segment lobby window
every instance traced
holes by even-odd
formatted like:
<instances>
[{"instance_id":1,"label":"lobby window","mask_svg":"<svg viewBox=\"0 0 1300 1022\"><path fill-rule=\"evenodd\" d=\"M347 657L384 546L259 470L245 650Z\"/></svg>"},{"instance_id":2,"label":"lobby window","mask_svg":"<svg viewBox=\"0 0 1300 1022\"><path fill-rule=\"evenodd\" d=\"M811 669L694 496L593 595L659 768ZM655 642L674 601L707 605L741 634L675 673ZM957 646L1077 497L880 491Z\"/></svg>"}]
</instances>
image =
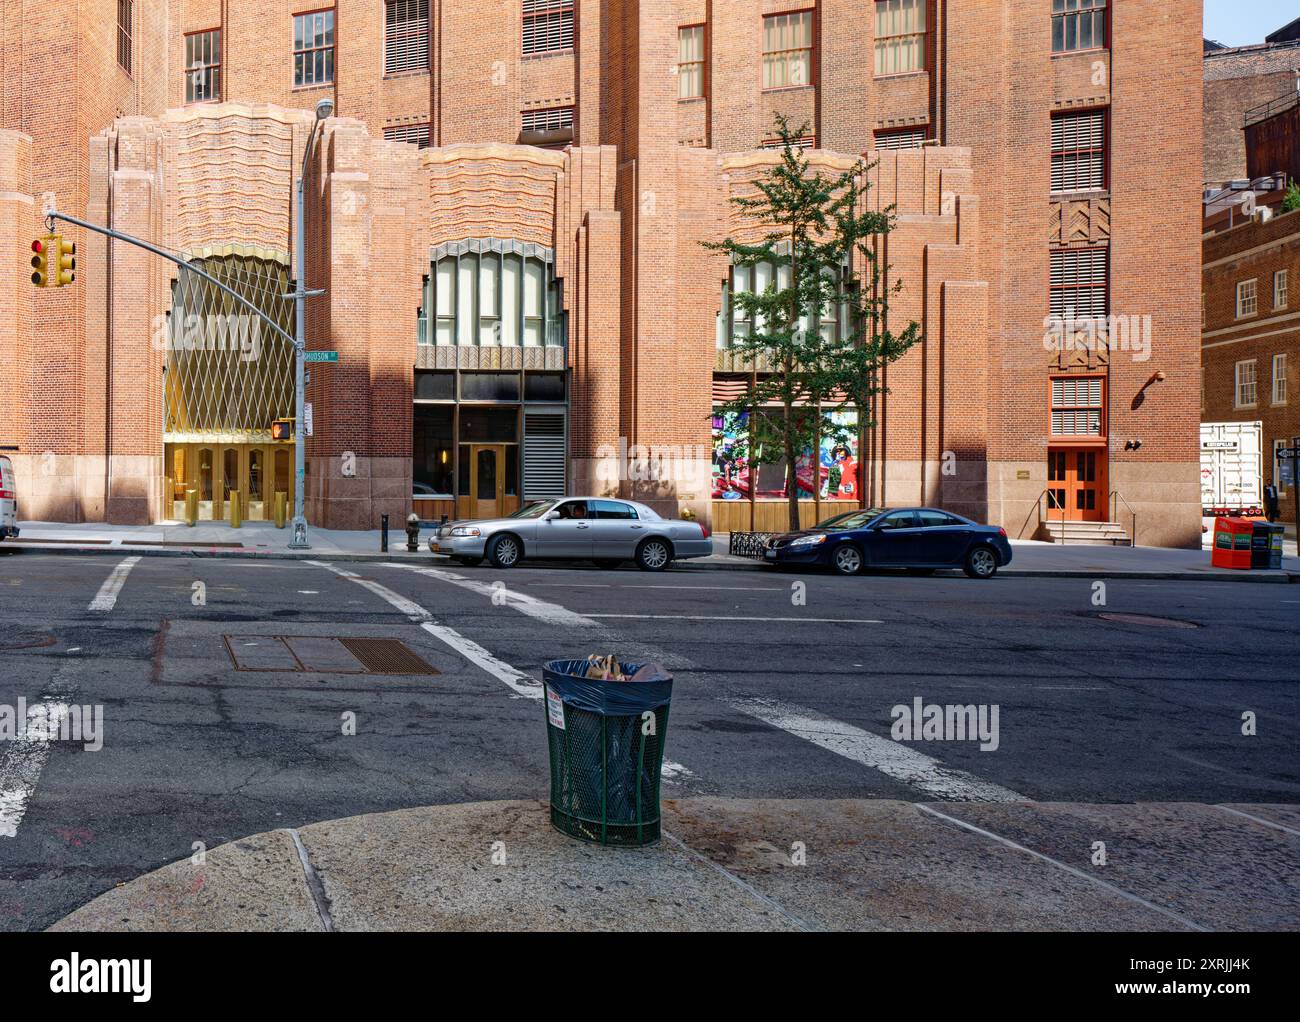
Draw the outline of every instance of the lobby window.
<instances>
[{"instance_id":1,"label":"lobby window","mask_svg":"<svg viewBox=\"0 0 1300 1022\"><path fill-rule=\"evenodd\" d=\"M332 9L293 17L294 31L294 87L310 87L332 83L334 79L335 39L335 15Z\"/></svg>"},{"instance_id":2,"label":"lobby window","mask_svg":"<svg viewBox=\"0 0 1300 1022\"><path fill-rule=\"evenodd\" d=\"M1106 0L1052 0L1052 51L1056 53L1080 51L1106 47Z\"/></svg>"},{"instance_id":3,"label":"lobby window","mask_svg":"<svg viewBox=\"0 0 1300 1022\"><path fill-rule=\"evenodd\" d=\"M1234 369L1234 405L1239 408L1256 406L1257 400L1257 372L1256 361L1252 359L1236 362Z\"/></svg>"},{"instance_id":4,"label":"lobby window","mask_svg":"<svg viewBox=\"0 0 1300 1022\"><path fill-rule=\"evenodd\" d=\"M1286 439L1274 439L1273 444L1273 480L1280 493L1285 493L1287 489L1285 481L1290 473L1290 459L1283 459L1280 455L1281 450L1291 448L1292 442Z\"/></svg>"},{"instance_id":5,"label":"lobby window","mask_svg":"<svg viewBox=\"0 0 1300 1022\"><path fill-rule=\"evenodd\" d=\"M926 70L926 0L876 0L875 43L875 75L879 77Z\"/></svg>"},{"instance_id":6,"label":"lobby window","mask_svg":"<svg viewBox=\"0 0 1300 1022\"><path fill-rule=\"evenodd\" d=\"M1256 315L1258 307L1257 279L1238 282L1236 290L1236 318L1240 319Z\"/></svg>"},{"instance_id":7,"label":"lobby window","mask_svg":"<svg viewBox=\"0 0 1300 1022\"><path fill-rule=\"evenodd\" d=\"M696 25L678 28L679 46L679 57L677 69L679 84L679 99L695 99L704 97L705 53L705 25Z\"/></svg>"},{"instance_id":8,"label":"lobby window","mask_svg":"<svg viewBox=\"0 0 1300 1022\"><path fill-rule=\"evenodd\" d=\"M523 56L530 56L571 50L574 46L574 0L523 0Z\"/></svg>"},{"instance_id":9,"label":"lobby window","mask_svg":"<svg viewBox=\"0 0 1300 1022\"><path fill-rule=\"evenodd\" d=\"M753 335L766 332L767 325L761 316L752 315L738 306L734 299L735 294L762 294L774 285L779 291L790 287L790 268L788 264L777 265L764 261L751 266L732 266L729 282L724 285L721 309L718 319L716 340L718 349L727 349ZM805 336L811 331L817 331L826 341L834 341L850 335L848 303L842 302L837 309L833 303L829 303L813 315L801 317L799 323L800 336Z\"/></svg>"},{"instance_id":10,"label":"lobby window","mask_svg":"<svg viewBox=\"0 0 1300 1022\"><path fill-rule=\"evenodd\" d=\"M1051 379L1051 435L1056 436L1101 436L1104 413L1104 396L1103 379L1098 376L1086 377L1060 377Z\"/></svg>"},{"instance_id":11,"label":"lobby window","mask_svg":"<svg viewBox=\"0 0 1300 1022\"><path fill-rule=\"evenodd\" d=\"M1106 115L1103 110L1053 115L1051 119L1051 192L1065 192L1104 189L1106 184Z\"/></svg>"},{"instance_id":12,"label":"lobby window","mask_svg":"<svg viewBox=\"0 0 1300 1022\"><path fill-rule=\"evenodd\" d=\"M509 250L503 251L460 251L437 258L426 281L419 339L422 344L492 347L534 347L562 345L565 323L560 282L554 277L552 263L535 252ZM430 332L428 310L432 310L432 328Z\"/></svg>"},{"instance_id":13,"label":"lobby window","mask_svg":"<svg viewBox=\"0 0 1300 1022\"><path fill-rule=\"evenodd\" d=\"M453 425L455 408L450 404L437 404L424 402L417 398L414 404L412 459L414 497L450 499L454 493L455 446Z\"/></svg>"},{"instance_id":14,"label":"lobby window","mask_svg":"<svg viewBox=\"0 0 1300 1022\"><path fill-rule=\"evenodd\" d=\"M118 0L117 7L117 60L120 66L130 74L132 70L133 42L133 0Z\"/></svg>"},{"instance_id":15,"label":"lobby window","mask_svg":"<svg viewBox=\"0 0 1300 1022\"><path fill-rule=\"evenodd\" d=\"M927 129L922 127L891 130L875 131L874 136L875 149L880 150L896 150L920 148L927 139Z\"/></svg>"},{"instance_id":16,"label":"lobby window","mask_svg":"<svg viewBox=\"0 0 1300 1022\"><path fill-rule=\"evenodd\" d=\"M572 142L574 137L574 107L564 106L523 111L521 117L521 132L518 143L546 148L562 148Z\"/></svg>"},{"instance_id":17,"label":"lobby window","mask_svg":"<svg viewBox=\"0 0 1300 1022\"><path fill-rule=\"evenodd\" d=\"M763 89L775 89L807 86L812 84L813 27L811 10L764 17L763 47Z\"/></svg>"},{"instance_id":18,"label":"lobby window","mask_svg":"<svg viewBox=\"0 0 1300 1022\"><path fill-rule=\"evenodd\" d=\"M385 75L395 75L410 72L425 72L430 67L429 0L385 0Z\"/></svg>"},{"instance_id":19,"label":"lobby window","mask_svg":"<svg viewBox=\"0 0 1300 1022\"><path fill-rule=\"evenodd\" d=\"M1103 319L1108 316L1108 251L1104 248L1085 248L1081 249L1053 250L1050 254L1050 311L1053 316L1064 320Z\"/></svg>"},{"instance_id":20,"label":"lobby window","mask_svg":"<svg viewBox=\"0 0 1300 1022\"><path fill-rule=\"evenodd\" d=\"M185 94L186 103L219 101L221 97L221 29L186 34L185 38L186 56L185 73L186 77Z\"/></svg>"},{"instance_id":21,"label":"lobby window","mask_svg":"<svg viewBox=\"0 0 1300 1022\"><path fill-rule=\"evenodd\" d=\"M429 124L415 124L390 127L383 128L383 132L385 140L405 143L414 145L421 149L428 148L431 143L431 129Z\"/></svg>"},{"instance_id":22,"label":"lobby window","mask_svg":"<svg viewBox=\"0 0 1300 1022\"><path fill-rule=\"evenodd\" d=\"M1278 270L1274 275L1273 304L1274 309L1285 309L1288 304L1288 297L1289 275L1288 270Z\"/></svg>"},{"instance_id":23,"label":"lobby window","mask_svg":"<svg viewBox=\"0 0 1300 1022\"><path fill-rule=\"evenodd\" d=\"M1287 356L1284 352L1274 355L1272 359L1272 404L1277 405L1287 404L1288 395L1287 388Z\"/></svg>"}]
</instances>

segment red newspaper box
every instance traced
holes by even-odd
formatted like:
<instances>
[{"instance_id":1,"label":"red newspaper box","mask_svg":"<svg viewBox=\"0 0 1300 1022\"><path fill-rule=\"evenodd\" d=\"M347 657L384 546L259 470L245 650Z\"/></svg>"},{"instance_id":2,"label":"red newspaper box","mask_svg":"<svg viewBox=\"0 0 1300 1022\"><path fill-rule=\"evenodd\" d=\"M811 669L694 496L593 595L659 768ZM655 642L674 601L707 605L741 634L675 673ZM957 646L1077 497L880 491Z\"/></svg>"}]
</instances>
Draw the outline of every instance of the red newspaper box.
<instances>
[{"instance_id":1,"label":"red newspaper box","mask_svg":"<svg viewBox=\"0 0 1300 1022\"><path fill-rule=\"evenodd\" d=\"M1252 539L1255 522L1249 519L1230 517L1221 517L1216 519L1212 557L1212 566L1218 568L1241 569L1249 570L1252 566Z\"/></svg>"}]
</instances>

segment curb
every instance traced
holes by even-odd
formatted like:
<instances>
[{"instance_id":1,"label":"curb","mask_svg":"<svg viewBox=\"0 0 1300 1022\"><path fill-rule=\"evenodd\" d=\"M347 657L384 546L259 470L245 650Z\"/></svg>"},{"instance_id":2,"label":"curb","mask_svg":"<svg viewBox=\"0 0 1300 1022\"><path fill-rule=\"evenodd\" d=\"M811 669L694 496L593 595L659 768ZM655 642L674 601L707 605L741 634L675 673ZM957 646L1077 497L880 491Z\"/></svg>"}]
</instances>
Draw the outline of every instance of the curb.
<instances>
[{"instance_id":1,"label":"curb","mask_svg":"<svg viewBox=\"0 0 1300 1022\"><path fill-rule=\"evenodd\" d=\"M414 554L375 553L238 549L195 546L171 548L104 545L78 546L66 543L43 545L38 543L18 544L2 543L0 555L35 554L77 556L139 556L185 558L308 561L324 560L347 563L410 563L420 561L442 566L451 564L450 559L422 552ZM1300 573L1290 571L1229 573L1181 570L1061 569L1009 569L999 570L999 576L1018 578L1061 578L1172 581L1197 581L1264 584L1300 584ZM670 570L679 572L730 571L766 572L770 569L764 563L706 559L678 563Z\"/></svg>"}]
</instances>

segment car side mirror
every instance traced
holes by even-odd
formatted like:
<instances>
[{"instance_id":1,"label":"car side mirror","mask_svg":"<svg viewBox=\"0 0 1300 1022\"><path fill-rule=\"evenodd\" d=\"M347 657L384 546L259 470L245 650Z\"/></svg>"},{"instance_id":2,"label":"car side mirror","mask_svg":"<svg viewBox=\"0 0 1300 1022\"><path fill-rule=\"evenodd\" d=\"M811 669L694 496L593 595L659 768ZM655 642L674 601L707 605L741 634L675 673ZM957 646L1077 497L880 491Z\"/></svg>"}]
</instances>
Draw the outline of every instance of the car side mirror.
<instances>
[{"instance_id":1,"label":"car side mirror","mask_svg":"<svg viewBox=\"0 0 1300 1022\"><path fill-rule=\"evenodd\" d=\"M551 521L559 519L560 517L558 510L553 510L546 513L543 520L546 521Z\"/></svg>"}]
</instances>

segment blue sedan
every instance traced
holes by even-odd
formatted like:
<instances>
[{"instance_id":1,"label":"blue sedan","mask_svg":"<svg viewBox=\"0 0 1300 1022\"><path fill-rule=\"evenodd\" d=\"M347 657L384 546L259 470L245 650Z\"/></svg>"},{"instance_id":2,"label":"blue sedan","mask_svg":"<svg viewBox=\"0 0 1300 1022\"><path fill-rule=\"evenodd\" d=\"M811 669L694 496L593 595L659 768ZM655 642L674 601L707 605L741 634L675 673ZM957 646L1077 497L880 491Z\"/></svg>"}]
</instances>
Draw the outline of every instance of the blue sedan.
<instances>
[{"instance_id":1,"label":"blue sedan","mask_svg":"<svg viewBox=\"0 0 1300 1022\"><path fill-rule=\"evenodd\" d=\"M1012 560L1012 551L1004 528L981 525L950 512L931 508L877 508L842 513L811 528L772 537L764 549L764 561L775 566L828 566L841 575L854 575L866 569L900 568L927 575L938 569L961 568L969 577L987 579Z\"/></svg>"}]
</instances>

